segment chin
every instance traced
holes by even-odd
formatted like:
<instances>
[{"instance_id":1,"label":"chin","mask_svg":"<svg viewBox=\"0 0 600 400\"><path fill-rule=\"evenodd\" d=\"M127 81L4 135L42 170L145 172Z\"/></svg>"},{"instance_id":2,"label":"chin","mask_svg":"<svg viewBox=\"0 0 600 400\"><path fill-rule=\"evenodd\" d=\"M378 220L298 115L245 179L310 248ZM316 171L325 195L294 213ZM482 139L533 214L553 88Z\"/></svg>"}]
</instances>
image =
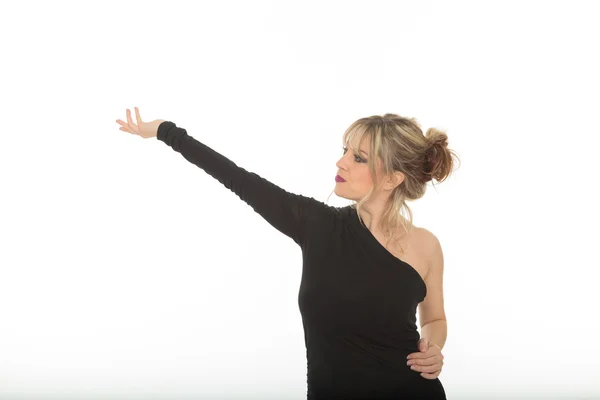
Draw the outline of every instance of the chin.
<instances>
[{"instance_id":1,"label":"chin","mask_svg":"<svg viewBox=\"0 0 600 400\"><path fill-rule=\"evenodd\" d=\"M345 198L344 196L340 194L340 190L338 190L337 186L334 190L334 193L339 197Z\"/></svg>"},{"instance_id":2,"label":"chin","mask_svg":"<svg viewBox=\"0 0 600 400\"><path fill-rule=\"evenodd\" d=\"M336 187L334 191L334 192L338 197L349 200L355 200L353 199L348 197L343 195L344 194L341 194L339 190Z\"/></svg>"}]
</instances>

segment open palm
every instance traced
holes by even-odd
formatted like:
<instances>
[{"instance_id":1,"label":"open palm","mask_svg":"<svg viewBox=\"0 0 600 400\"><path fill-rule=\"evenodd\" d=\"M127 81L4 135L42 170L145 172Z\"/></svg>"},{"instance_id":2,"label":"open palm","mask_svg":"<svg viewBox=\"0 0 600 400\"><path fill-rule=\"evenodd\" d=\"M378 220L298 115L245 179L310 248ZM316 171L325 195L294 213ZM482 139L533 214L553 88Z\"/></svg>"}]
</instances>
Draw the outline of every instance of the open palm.
<instances>
[{"instance_id":1,"label":"open palm","mask_svg":"<svg viewBox=\"0 0 600 400\"><path fill-rule=\"evenodd\" d=\"M137 125L132 121L130 109L126 109L127 123L119 119L115 121L121 125L119 129L125 132L136 134L144 138L149 138L156 137L159 125L165 120L155 120L151 122L143 122L140 115L138 107L135 107Z\"/></svg>"}]
</instances>

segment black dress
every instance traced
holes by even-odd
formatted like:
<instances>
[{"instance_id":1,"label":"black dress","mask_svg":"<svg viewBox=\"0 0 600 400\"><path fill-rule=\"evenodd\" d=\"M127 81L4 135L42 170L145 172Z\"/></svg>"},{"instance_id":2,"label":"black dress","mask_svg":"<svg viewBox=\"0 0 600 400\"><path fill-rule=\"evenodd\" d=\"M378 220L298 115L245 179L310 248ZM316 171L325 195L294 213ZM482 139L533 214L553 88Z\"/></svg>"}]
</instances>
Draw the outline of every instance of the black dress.
<instances>
[{"instance_id":1,"label":"black dress","mask_svg":"<svg viewBox=\"0 0 600 400\"><path fill-rule=\"evenodd\" d=\"M446 399L444 388L439 379L426 379L406 365L408 354L418 352L417 343L420 337L416 324L417 304L425 299L427 288L419 273L410 265L391 254L359 220L354 206L332 207L312 198L288 192L256 174L245 170L228 159L187 134L186 130L167 120L159 126L157 138L170 146L190 162L201 168L237 195L276 229L290 238L300 246L303 258L303 266L298 301L303 323L307 361L307 399Z\"/></svg>"}]
</instances>

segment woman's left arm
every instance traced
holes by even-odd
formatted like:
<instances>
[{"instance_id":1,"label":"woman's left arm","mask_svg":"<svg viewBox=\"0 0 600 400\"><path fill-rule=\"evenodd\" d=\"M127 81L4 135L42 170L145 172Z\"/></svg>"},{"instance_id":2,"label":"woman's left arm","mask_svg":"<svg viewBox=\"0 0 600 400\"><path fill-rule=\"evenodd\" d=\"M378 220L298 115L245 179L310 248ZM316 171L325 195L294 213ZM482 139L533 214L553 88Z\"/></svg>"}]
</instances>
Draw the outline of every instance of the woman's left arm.
<instances>
[{"instance_id":1,"label":"woman's left arm","mask_svg":"<svg viewBox=\"0 0 600 400\"><path fill-rule=\"evenodd\" d=\"M427 294L425 298L419 305L419 317L421 329L421 337L427 340L431 344L437 344L442 349L445 343L447 334L447 324L444 306L443 281L444 263L442 248L437 237L430 232L426 231L428 235L429 270L425 278L425 282L427 287Z\"/></svg>"},{"instance_id":2,"label":"woman's left arm","mask_svg":"<svg viewBox=\"0 0 600 400\"><path fill-rule=\"evenodd\" d=\"M445 343L447 335L447 320L437 320L429 323L425 325L421 328L422 330L421 338L425 339L431 345L436 344L442 349Z\"/></svg>"},{"instance_id":3,"label":"woman's left arm","mask_svg":"<svg viewBox=\"0 0 600 400\"><path fill-rule=\"evenodd\" d=\"M417 345L419 352L409 354L407 364L413 370L421 373L421 376L427 379L436 379L441 372L444 357L441 351L445 343L447 335L447 323L444 309L443 288L443 255L439 241L434 235L427 231L429 238L426 242L430 244L428 253L430 262L429 271L425 279L427 290L426 298L419 305L419 316L421 328L421 336Z\"/></svg>"}]
</instances>

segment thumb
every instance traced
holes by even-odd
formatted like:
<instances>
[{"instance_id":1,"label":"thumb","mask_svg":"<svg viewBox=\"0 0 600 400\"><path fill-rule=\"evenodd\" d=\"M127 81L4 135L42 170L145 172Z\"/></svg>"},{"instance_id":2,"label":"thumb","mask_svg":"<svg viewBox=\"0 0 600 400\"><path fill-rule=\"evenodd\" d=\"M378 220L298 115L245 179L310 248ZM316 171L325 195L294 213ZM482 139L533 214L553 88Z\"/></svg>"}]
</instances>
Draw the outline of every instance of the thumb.
<instances>
[{"instance_id":1,"label":"thumb","mask_svg":"<svg viewBox=\"0 0 600 400\"><path fill-rule=\"evenodd\" d=\"M426 339L422 339L419 344L419 349L422 353L423 352L427 351L428 347L428 343Z\"/></svg>"}]
</instances>

